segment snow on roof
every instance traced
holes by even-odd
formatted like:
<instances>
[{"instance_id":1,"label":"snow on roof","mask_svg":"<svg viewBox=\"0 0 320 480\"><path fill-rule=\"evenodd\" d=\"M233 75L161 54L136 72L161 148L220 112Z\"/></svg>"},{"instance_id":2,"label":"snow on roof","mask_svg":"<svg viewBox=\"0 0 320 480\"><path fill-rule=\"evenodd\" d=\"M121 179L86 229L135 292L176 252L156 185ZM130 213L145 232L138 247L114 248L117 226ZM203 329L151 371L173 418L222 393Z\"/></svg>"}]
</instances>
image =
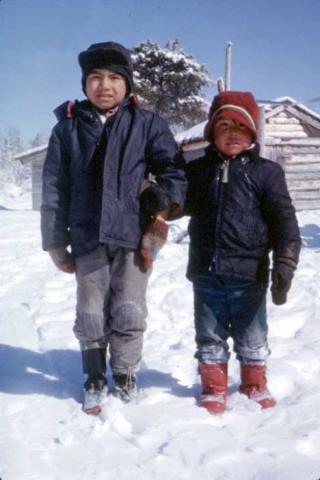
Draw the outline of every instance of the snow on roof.
<instances>
[{"instance_id":1,"label":"snow on roof","mask_svg":"<svg viewBox=\"0 0 320 480\"><path fill-rule=\"evenodd\" d=\"M290 105L296 107L304 112L309 115L318 120L320 120L320 114L306 106L303 103L299 102L292 97L288 96L285 96L274 99L273 102L277 102L282 103L285 105L292 104ZM278 105L270 103L271 104L265 104L265 106L270 112L274 108L280 105Z\"/></svg>"},{"instance_id":2,"label":"snow on roof","mask_svg":"<svg viewBox=\"0 0 320 480\"><path fill-rule=\"evenodd\" d=\"M178 144L185 143L190 143L199 140L203 140L203 133L206 122L207 121L205 121L198 124L185 131L181 132L176 135L175 136L175 140L176 140Z\"/></svg>"},{"instance_id":3,"label":"snow on roof","mask_svg":"<svg viewBox=\"0 0 320 480\"><path fill-rule=\"evenodd\" d=\"M15 160L20 160L41 152L47 149L48 145L46 144L44 145L43 145L24 151L23 152L16 155L14 157Z\"/></svg>"},{"instance_id":4,"label":"snow on roof","mask_svg":"<svg viewBox=\"0 0 320 480\"><path fill-rule=\"evenodd\" d=\"M284 106L291 105L296 107L316 119L320 121L320 114L310 109L301 103L298 102L293 98L289 96L283 96L270 101L270 103L261 100L258 104L260 105L264 105L268 113L268 117L271 113L272 115L272 110L280 106L282 102ZM203 133L204 128L206 121L192 127L186 131L178 133L175 137L178 144L188 144L194 142L204 140Z\"/></svg>"}]
</instances>

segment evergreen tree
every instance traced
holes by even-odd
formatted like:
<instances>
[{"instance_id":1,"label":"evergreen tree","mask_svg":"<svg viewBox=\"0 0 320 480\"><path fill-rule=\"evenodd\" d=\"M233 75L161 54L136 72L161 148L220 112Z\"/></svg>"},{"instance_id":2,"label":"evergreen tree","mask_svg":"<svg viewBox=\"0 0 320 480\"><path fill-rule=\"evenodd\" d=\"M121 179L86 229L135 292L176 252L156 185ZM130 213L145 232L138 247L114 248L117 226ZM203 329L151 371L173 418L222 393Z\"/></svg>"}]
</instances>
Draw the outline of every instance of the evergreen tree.
<instances>
[{"instance_id":1,"label":"evergreen tree","mask_svg":"<svg viewBox=\"0 0 320 480\"><path fill-rule=\"evenodd\" d=\"M22 151L23 149L20 132L15 128L10 128L8 132L7 136L0 137L0 188L4 183L9 182L20 184L24 176L24 170L20 163L14 159L14 156Z\"/></svg>"},{"instance_id":2,"label":"evergreen tree","mask_svg":"<svg viewBox=\"0 0 320 480\"><path fill-rule=\"evenodd\" d=\"M34 148L46 145L48 143L49 139L49 137L48 133L44 132L40 132L35 135L35 136L30 142L29 144L31 148Z\"/></svg>"},{"instance_id":3,"label":"evergreen tree","mask_svg":"<svg viewBox=\"0 0 320 480\"><path fill-rule=\"evenodd\" d=\"M188 128L206 119L207 115L208 104L204 98L202 90L211 83L206 67L198 63L192 55L186 53L180 46L178 40L170 41L163 49L156 43L149 41L142 43L131 50L135 77L135 91L142 105L156 112L168 121L172 128L177 131L183 127Z\"/></svg>"}]
</instances>

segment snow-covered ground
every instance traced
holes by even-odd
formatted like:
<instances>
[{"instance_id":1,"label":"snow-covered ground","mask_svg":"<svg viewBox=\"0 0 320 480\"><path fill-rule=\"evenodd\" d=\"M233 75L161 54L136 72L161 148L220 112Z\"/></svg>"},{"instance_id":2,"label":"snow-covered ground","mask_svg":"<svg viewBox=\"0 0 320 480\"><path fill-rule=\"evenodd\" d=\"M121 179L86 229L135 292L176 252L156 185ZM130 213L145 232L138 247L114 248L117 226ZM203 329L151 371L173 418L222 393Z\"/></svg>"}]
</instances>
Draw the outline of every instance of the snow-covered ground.
<instances>
[{"instance_id":1,"label":"snow-covered ground","mask_svg":"<svg viewBox=\"0 0 320 480\"><path fill-rule=\"evenodd\" d=\"M75 298L75 277L58 272L40 246L39 213L30 210L30 198L17 190L0 194L0 408L1 426L0 449L0 476L2 480L236 480L318 480L320 476L320 292L320 211L300 212L298 216L304 241L300 263L287 304L277 308L269 301L270 346L272 351L269 363L269 385L279 402L275 409L263 411L255 404L238 393L239 375L237 363L233 355L230 364L228 411L223 416L210 416L206 411L195 406L195 399L200 390L194 352L193 307L191 286L185 277L188 239L179 244L169 241L159 256L151 278L148 296L149 315L144 350L144 358L139 376L140 391L138 401L127 406L111 396L101 416L96 418L85 415L81 410L82 378L78 345L72 334ZM178 225L182 228L187 223L184 218Z\"/></svg>"}]
</instances>

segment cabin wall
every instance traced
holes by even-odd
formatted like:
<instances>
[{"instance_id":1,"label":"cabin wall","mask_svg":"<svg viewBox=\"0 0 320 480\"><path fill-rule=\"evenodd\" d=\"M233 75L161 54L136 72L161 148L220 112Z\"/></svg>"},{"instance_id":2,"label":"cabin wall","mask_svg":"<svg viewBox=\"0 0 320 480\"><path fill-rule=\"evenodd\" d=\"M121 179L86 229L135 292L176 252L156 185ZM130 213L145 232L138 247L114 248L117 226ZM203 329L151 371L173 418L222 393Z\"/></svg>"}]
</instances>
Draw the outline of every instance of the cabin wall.
<instances>
[{"instance_id":1,"label":"cabin wall","mask_svg":"<svg viewBox=\"0 0 320 480\"><path fill-rule=\"evenodd\" d=\"M291 115L286 111L282 111L276 116L272 116L266 119L265 130L265 138L270 138L277 140L286 140L294 138L308 138L308 133L303 124L301 120Z\"/></svg>"},{"instance_id":2,"label":"cabin wall","mask_svg":"<svg viewBox=\"0 0 320 480\"><path fill-rule=\"evenodd\" d=\"M297 210L320 209L320 138L318 138L319 146L313 145L298 145L290 144L290 142L266 147L265 152L265 156L281 164L284 170L289 191L294 204Z\"/></svg>"},{"instance_id":3,"label":"cabin wall","mask_svg":"<svg viewBox=\"0 0 320 480\"><path fill-rule=\"evenodd\" d=\"M45 159L46 151L33 155L35 156L32 159L32 210L40 210L42 193L42 173L44 161Z\"/></svg>"}]
</instances>

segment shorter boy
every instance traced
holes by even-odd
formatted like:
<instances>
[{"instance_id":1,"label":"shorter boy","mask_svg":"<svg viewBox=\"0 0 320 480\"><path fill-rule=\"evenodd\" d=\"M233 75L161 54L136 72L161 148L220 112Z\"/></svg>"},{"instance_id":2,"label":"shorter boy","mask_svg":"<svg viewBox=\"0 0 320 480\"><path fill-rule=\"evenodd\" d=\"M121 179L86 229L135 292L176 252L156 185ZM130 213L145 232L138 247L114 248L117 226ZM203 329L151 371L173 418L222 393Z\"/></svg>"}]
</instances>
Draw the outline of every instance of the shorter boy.
<instances>
[{"instance_id":1,"label":"shorter boy","mask_svg":"<svg viewBox=\"0 0 320 480\"><path fill-rule=\"evenodd\" d=\"M227 91L218 94L213 100L205 130L205 137L210 143L202 157L185 165L189 184L186 208L186 213L192 217L189 224L190 244L187 276L193 282L194 296L196 343L197 348L195 356L199 362L199 370L203 390L198 403L212 414L225 411L227 394L229 349L227 339L231 336L241 370L240 392L259 403L263 409L272 407L276 404L267 387L266 372L266 360L268 356L266 298L269 273L269 251L273 253L272 282L271 288L274 304L284 304L297 265L301 242L295 211L288 192L283 170L278 163L259 157L259 146L257 142L258 106L254 97L250 92Z\"/></svg>"}]
</instances>

